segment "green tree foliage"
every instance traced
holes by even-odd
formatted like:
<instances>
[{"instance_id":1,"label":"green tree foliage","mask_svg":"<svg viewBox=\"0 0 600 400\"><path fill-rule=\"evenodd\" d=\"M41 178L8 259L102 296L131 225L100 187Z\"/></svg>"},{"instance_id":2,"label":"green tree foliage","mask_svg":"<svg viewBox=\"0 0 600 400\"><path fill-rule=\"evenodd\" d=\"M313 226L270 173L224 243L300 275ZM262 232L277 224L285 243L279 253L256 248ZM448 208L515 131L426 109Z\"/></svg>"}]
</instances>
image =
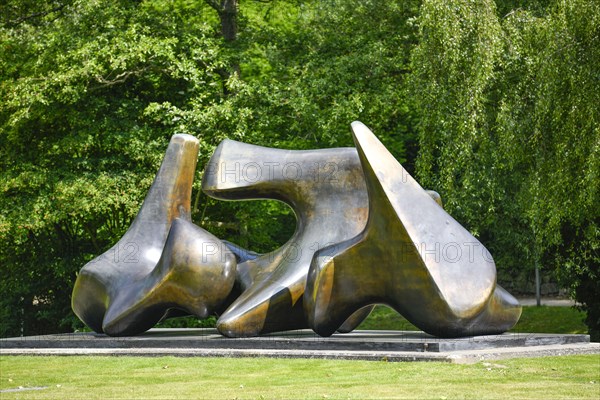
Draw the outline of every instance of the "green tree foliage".
<instances>
[{"instance_id":1,"label":"green tree foliage","mask_svg":"<svg viewBox=\"0 0 600 400\"><path fill-rule=\"evenodd\" d=\"M464 222L490 246L504 276L528 273L535 264L543 263L546 269L556 271L564 285L574 288L576 297L588 311L588 324L593 335L598 335L600 240L600 203L598 194L600 165L600 74L600 11L593 0L538 2L530 9L502 10L499 18L493 1L433 1L424 1L419 18L420 42L413 54L412 87L420 117L419 125L421 150L418 162L418 171L423 183L440 191L451 213Z\"/></svg>"},{"instance_id":2,"label":"green tree foliage","mask_svg":"<svg viewBox=\"0 0 600 400\"><path fill-rule=\"evenodd\" d=\"M522 199L524 213L534 233L535 245L546 266L555 269L564 283L574 289L576 297L588 312L587 322L594 340L600 340L600 123L600 76L597 71L600 60L600 11L595 1L578 0L574 1L558 1L552 5L547 16L535 19L519 13L508 19L507 24L516 31L520 31L527 40L528 46L520 57L525 62L528 52L530 62L521 92L512 96L503 106L499 119L505 127L507 152L512 152L530 172L527 179L523 180ZM527 119L531 117L528 132L518 131L523 116L507 111L511 106L518 110L514 102L518 97L530 99ZM517 134L527 139L518 147L508 132L510 127Z\"/></svg>"},{"instance_id":3,"label":"green tree foliage","mask_svg":"<svg viewBox=\"0 0 600 400\"><path fill-rule=\"evenodd\" d=\"M278 46L282 46L282 51L268 51L267 56L277 78L269 84L270 101L279 106L286 117L273 128L292 130L296 139L291 145L302 146L307 139L322 147L352 145L348 129L348 121L360 119L382 134L383 140L400 160L415 159L415 138L411 115L404 90L409 61L408 56L411 47L415 42L415 30L411 22L418 10L418 1L390 2L378 0L358 2L331 0L316 3L313 9L300 13L294 32L284 32L286 36L278 38ZM296 58L292 66L288 60Z\"/></svg>"},{"instance_id":4,"label":"green tree foliage","mask_svg":"<svg viewBox=\"0 0 600 400\"><path fill-rule=\"evenodd\" d=\"M210 26L201 20L203 9L194 4L163 2L83 2L64 3L58 11L34 9L32 4L16 2L3 17L0 33L0 95L3 100L0 106L2 184L0 235L3 245L0 251L3 278L0 284L2 311L2 334L26 333L69 329L73 319L69 310L70 293L76 272L85 262L106 249L126 230L152 180L170 136L179 129L176 118L159 113L155 104L182 105L201 95L205 98L219 96L220 77L215 72L223 61L211 55L220 51ZM204 148L216 145L216 137L202 140Z\"/></svg>"},{"instance_id":5,"label":"green tree foliage","mask_svg":"<svg viewBox=\"0 0 600 400\"><path fill-rule=\"evenodd\" d=\"M446 206L461 220L477 232L486 221L481 221L480 217L494 210L496 199L489 196L494 194L493 163L489 163L493 144L486 132L488 131L486 110L487 90L494 78L496 60L501 52L500 25L496 17L493 1L463 2L440 2L424 2L419 19L419 25L422 41L413 53L413 80L416 106L421 112L419 122L421 148L418 161L418 170L424 186L441 189Z\"/></svg>"},{"instance_id":6,"label":"green tree foliage","mask_svg":"<svg viewBox=\"0 0 600 400\"><path fill-rule=\"evenodd\" d=\"M199 172L192 200L194 221L219 236L259 251L268 251L288 239L294 228L292 211L277 202L214 202L199 191L202 169L217 144L225 137L256 144L289 148L308 148L350 145L349 122L360 117L380 132L400 160L416 152L405 94L401 91L407 68L409 47L414 43L414 29L408 21L418 12L416 0L398 5L383 1L353 2L240 2L236 17L236 36L223 38L222 15L213 8L218 2L149 0L143 1L43 1L13 0L2 6L0 33L0 125L1 177L0 258L2 267L0 336L65 331L80 326L70 311L70 293L77 271L88 261L111 246L124 233L136 213L158 167L171 134L188 132L200 140Z\"/></svg>"},{"instance_id":7,"label":"green tree foliage","mask_svg":"<svg viewBox=\"0 0 600 400\"><path fill-rule=\"evenodd\" d=\"M70 311L69 297L77 271L90 259L109 248L124 233L140 206L172 134L185 132L200 139L199 170L192 197L193 221L220 237L261 252L273 249L288 239L295 227L290 209L278 202L216 202L199 191L202 169L217 144L225 138L274 147L298 149L352 145L348 124L357 118L368 124L409 171L416 169L423 186L440 191L450 212L473 231L494 253L503 285L528 274L536 263L556 272L588 308L589 325L598 318L592 299L598 296L599 232L598 175L600 80L599 11L592 0L439 1L327 0L323 1L151 0L59 0L52 1L10 0L0 5L0 209L0 262L3 278L0 282L0 336L66 330L80 326Z\"/></svg>"}]
</instances>

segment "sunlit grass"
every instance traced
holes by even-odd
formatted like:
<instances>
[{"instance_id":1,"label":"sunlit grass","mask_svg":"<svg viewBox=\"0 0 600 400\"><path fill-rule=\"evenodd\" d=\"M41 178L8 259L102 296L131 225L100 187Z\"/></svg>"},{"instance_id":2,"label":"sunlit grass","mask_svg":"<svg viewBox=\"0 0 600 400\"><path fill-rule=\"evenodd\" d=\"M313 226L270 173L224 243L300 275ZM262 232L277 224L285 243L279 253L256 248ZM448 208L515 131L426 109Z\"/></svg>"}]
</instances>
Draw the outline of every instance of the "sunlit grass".
<instances>
[{"instance_id":1,"label":"sunlit grass","mask_svg":"<svg viewBox=\"0 0 600 400\"><path fill-rule=\"evenodd\" d=\"M87 357L0 357L0 390L17 388L46 387L40 390L0 393L0 399L46 399L79 398L94 399L261 398L428 398L440 399L463 398L505 398L534 399L543 398L600 399L600 355L507 360L471 365L453 365L441 363L395 363L352 361L262 359L199 358ZM582 321L585 314L571 307L524 307L521 319L513 332L584 333L588 331ZM415 330L416 328L393 310L379 305L359 329Z\"/></svg>"},{"instance_id":2,"label":"sunlit grass","mask_svg":"<svg viewBox=\"0 0 600 400\"><path fill-rule=\"evenodd\" d=\"M559 398L578 399L598 399L600 394L600 355L589 355L528 359L515 359L469 365L458 365L435 362L403 363L293 359L178 358L174 357L149 358L135 357L0 357L0 390L21 387L48 387L43 390L0 393L1 399L174 399L203 398L225 399L240 398L258 399L286 398L352 398L375 398L448 399L457 398L498 399L514 398L523 399Z\"/></svg>"},{"instance_id":3,"label":"sunlit grass","mask_svg":"<svg viewBox=\"0 0 600 400\"><path fill-rule=\"evenodd\" d=\"M511 332L544 333L581 334L586 334L588 329L584 322L585 313L572 307L526 306L518 323ZM357 329L376 330L419 330L398 313L388 307L379 305ZM217 319L213 317L200 321L192 317L186 317L167 320L156 327L214 327Z\"/></svg>"},{"instance_id":4,"label":"sunlit grass","mask_svg":"<svg viewBox=\"0 0 600 400\"><path fill-rule=\"evenodd\" d=\"M519 321L516 326L512 329L513 332L546 333L579 334L584 334L588 332L587 326L584 323L585 313L570 307L528 306L523 308L523 312ZM403 330L419 330L395 311L385 306L378 306L371 314L357 329Z\"/></svg>"}]
</instances>

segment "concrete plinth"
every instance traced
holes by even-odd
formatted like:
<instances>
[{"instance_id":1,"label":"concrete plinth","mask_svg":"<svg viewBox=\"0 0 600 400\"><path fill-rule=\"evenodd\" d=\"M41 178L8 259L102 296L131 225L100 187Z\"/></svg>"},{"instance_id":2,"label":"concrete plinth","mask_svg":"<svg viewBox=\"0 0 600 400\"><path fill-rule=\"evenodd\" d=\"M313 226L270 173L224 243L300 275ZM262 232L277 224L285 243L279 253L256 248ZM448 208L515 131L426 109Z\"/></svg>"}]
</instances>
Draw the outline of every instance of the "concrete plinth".
<instances>
[{"instance_id":1,"label":"concrete plinth","mask_svg":"<svg viewBox=\"0 0 600 400\"><path fill-rule=\"evenodd\" d=\"M347 334L336 334L328 338L323 338L308 330L291 331L252 338L227 339L213 329L153 329L141 335L132 337L114 337L93 333L74 333L0 339L0 355L116 355L161 356L165 355L188 356L313 358L354 359L400 361L422 360L429 361L470 362L487 359L573 354L600 354L600 343L590 343L588 335L513 333L452 339L437 338L421 332L399 331L357 331Z\"/></svg>"}]
</instances>

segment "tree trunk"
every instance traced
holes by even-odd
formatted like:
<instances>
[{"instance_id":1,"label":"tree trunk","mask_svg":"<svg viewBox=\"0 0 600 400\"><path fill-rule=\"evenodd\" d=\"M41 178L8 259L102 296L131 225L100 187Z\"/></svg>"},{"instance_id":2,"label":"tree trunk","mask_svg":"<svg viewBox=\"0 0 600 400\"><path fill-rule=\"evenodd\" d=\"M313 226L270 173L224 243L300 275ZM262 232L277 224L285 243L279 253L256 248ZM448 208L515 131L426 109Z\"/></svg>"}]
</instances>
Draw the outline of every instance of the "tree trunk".
<instances>
[{"instance_id":1,"label":"tree trunk","mask_svg":"<svg viewBox=\"0 0 600 400\"><path fill-rule=\"evenodd\" d=\"M218 11L221 22L221 28L222 34L225 40L229 42L237 40L238 25L237 27L238 0L221 0L221 7Z\"/></svg>"},{"instance_id":2,"label":"tree trunk","mask_svg":"<svg viewBox=\"0 0 600 400\"><path fill-rule=\"evenodd\" d=\"M237 21L239 0L205 0L207 4L217 11L221 24L221 32L224 39L227 43L232 43L237 40L238 26ZM234 62L226 69L218 70L217 72L223 79L223 90L225 95L229 95L229 91L225 84L226 81L235 73L240 77L240 67L238 63Z\"/></svg>"},{"instance_id":3,"label":"tree trunk","mask_svg":"<svg viewBox=\"0 0 600 400\"><path fill-rule=\"evenodd\" d=\"M237 25L238 3L239 0L205 0L207 4L217 11L219 17L221 22L221 31L224 39L229 42L235 41L237 38L237 33L238 29Z\"/></svg>"}]
</instances>

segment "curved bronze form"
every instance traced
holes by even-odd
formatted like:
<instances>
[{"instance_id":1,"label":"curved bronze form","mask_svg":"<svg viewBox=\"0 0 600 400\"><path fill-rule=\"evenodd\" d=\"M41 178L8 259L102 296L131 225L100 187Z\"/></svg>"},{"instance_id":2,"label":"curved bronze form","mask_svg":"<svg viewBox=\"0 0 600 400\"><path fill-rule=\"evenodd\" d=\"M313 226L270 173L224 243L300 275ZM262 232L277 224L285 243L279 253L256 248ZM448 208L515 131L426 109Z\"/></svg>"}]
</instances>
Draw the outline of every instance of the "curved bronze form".
<instances>
[{"instance_id":1,"label":"curved bronze form","mask_svg":"<svg viewBox=\"0 0 600 400\"><path fill-rule=\"evenodd\" d=\"M237 267L237 284L242 293L221 316L217 323L217 328L222 334L232 337L254 336L264 333L302 328L308 325L301 305L309 266L314 253L319 249L356 235L364 228L368 211L366 190L359 160L355 148L343 148L305 151L272 149L226 140L218 146L207 167L202 184L203 191L212 197L229 200L269 198L282 201L290 205L296 214L298 221L295 233L287 243L273 252L240 262ZM368 313L364 311L349 322L347 329L354 329Z\"/></svg>"},{"instance_id":2,"label":"curved bronze form","mask_svg":"<svg viewBox=\"0 0 600 400\"><path fill-rule=\"evenodd\" d=\"M215 237L190 222L190 198L198 152L198 140L188 135L175 135L171 140L159 171L139 212L129 229L119 242L108 251L85 265L77 277L72 296L72 307L77 316L96 332L103 332L115 336L138 334L150 328L166 315L170 309L176 308L200 317L205 317L224 301L232 289L235 277L235 256Z\"/></svg>"},{"instance_id":3,"label":"curved bronze form","mask_svg":"<svg viewBox=\"0 0 600 400\"><path fill-rule=\"evenodd\" d=\"M348 333L352 331L358 327L370 314L373 310L374 306L370 305L362 308L355 312L338 328L337 327L337 332L342 333ZM426 193L437 203L441 206L443 206L442 201L440 196L437 192L430 190L426 190Z\"/></svg>"},{"instance_id":4,"label":"curved bronze form","mask_svg":"<svg viewBox=\"0 0 600 400\"><path fill-rule=\"evenodd\" d=\"M164 318L180 314L191 314L201 318L224 310L216 326L223 335L234 337L253 336L270 332L310 327L323 336L331 335L334 331L349 332L359 325L377 303L388 304L426 332L440 336L459 336L500 333L510 329L518 320L521 310L516 300L496 284L496 272L494 262L481 243L444 211L438 193L423 190L363 124L356 122L352 125L357 149L349 148L302 151L278 150L226 140L220 144L210 160L201 188L212 197L231 200L267 198L280 200L291 206L297 217L296 231L290 240L280 248L268 254L257 254L218 239L190 222L190 199L199 142L190 135L173 135L160 169L138 215L122 239L108 251L84 266L75 283L72 301L73 311L93 330L115 336L142 333Z\"/></svg>"},{"instance_id":5,"label":"curved bronze form","mask_svg":"<svg viewBox=\"0 0 600 400\"><path fill-rule=\"evenodd\" d=\"M344 242L333 245L316 253L311 265L304 297L304 305L310 327L320 335L329 336L355 311L369 304L382 303L391 306L416 326L433 335L449 337L501 333L511 328L519 319L521 309L516 299L496 284L496 270L493 260L482 244L438 205L391 155L365 125L355 121L352 125L354 139L363 169L369 196L369 218L365 228L360 234Z\"/></svg>"}]
</instances>

